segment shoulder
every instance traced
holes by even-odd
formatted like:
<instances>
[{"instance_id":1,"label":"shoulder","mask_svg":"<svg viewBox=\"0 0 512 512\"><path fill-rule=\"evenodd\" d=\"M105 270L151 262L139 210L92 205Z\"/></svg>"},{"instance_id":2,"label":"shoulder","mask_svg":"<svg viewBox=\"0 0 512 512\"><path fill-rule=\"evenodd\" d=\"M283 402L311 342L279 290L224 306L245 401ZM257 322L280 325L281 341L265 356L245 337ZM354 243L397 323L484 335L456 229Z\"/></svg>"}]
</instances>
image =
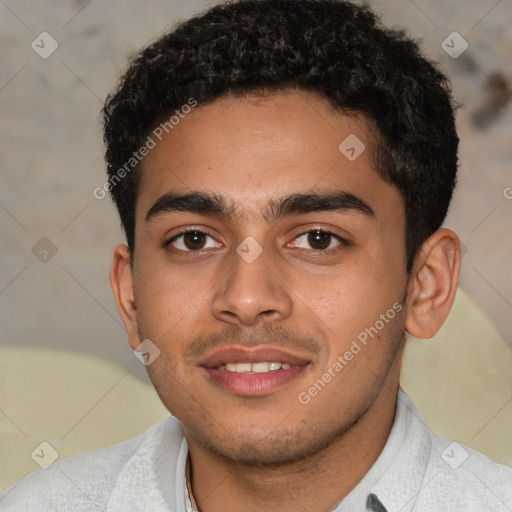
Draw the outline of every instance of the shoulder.
<instances>
[{"instance_id":1,"label":"shoulder","mask_svg":"<svg viewBox=\"0 0 512 512\"><path fill-rule=\"evenodd\" d=\"M405 511L437 512L443 510L471 512L497 511L512 512L512 468L494 462L484 455L459 443L435 436L428 428L414 404L401 389L397 407L396 423L405 431L399 462L394 471L387 474L376 495L388 500L383 502L391 512L393 504L398 509ZM406 487L403 482L409 482Z\"/></svg>"},{"instance_id":2,"label":"shoulder","mask_svg":"<svg viewBox=\"0 0 512 512\"><path fill-rule=\"evenodd\" d=\"M169 417L135 438L103 449L76 456L53 464L26 477L0 494L0 511L5 512L24 511L53 512L75 510L83 512L100 510L104 509L121 473L128 463L135 457L140 460L147 459L149 465L160 441L165 437L171 445L179 445L182 439L181 426L175 418Z\"/></svg>"},{"instance_id":3,"label":"shoulder","mask_svg":"<svg viewBox=\"0 0 512 512\"><path fill-rule=\"evenodd\" d=\"M470 448L455 442L432 436L431 454L424 480L424 492L420 493L419 502L450 504L452 510L477 511L512 511L512 468L494 462L482 454Z\"/></svg>"}]
</instances>

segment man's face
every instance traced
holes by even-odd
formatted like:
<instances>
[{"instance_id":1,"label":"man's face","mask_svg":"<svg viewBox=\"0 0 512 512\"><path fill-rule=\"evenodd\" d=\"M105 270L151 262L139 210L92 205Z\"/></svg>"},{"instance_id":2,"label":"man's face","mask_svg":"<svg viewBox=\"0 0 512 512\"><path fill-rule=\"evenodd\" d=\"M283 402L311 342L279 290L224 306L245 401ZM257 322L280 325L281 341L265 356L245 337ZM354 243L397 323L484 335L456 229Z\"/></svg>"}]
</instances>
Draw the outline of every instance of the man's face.
<instances>
[{"instance_id":1,"label":"man's face","mask_svg":"<svg viewBox=\"0 0 512 512\"><path fill-rule=\"evenodd\" d=\"M224 98L188 114L146 157L138 194L133 279L139 338L130 340L133 347L148 338L162 351L147 371L163 403L182 422L189 444L197 443L229 459L250 463L273 464L297 459L319 451L357 422L387 388L396 385L398 361L405 320L400 304L406 288L404 207L399 192L376 174L371 154L372 136L362 121L342 115L316 96L290 91L264 99ZM354 135L367 147L361 152Z\"/></svg>"}]
</instances>

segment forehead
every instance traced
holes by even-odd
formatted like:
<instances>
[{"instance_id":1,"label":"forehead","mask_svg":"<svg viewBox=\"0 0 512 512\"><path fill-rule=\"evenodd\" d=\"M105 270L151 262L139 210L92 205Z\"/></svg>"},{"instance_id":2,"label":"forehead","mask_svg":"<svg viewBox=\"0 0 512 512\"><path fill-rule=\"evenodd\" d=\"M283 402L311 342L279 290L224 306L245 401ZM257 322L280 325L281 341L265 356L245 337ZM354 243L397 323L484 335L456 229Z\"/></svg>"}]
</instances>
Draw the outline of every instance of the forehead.
<instances>
[{"instance_id":1,"label":"forehead","mask_svg":"<svg viewBox=\"0 0 512 512\"><path fill-rule=\"evenodd\" d=\"M347 116L336 110L326 100L303 91L289 90L268 96L224 97L204 106L196 107L163 135L143 162L137 208L137 218L143 217L161 195L168 192L185 193L195 191L204 191L230 198L240 215L252 215L278 196L309 191L342 189L378 206L392 199L400 202L398 191L383 180L375 170L373 159L373 151L377 143L375 131L362 116Z\"/></svg>"}]
</instances>

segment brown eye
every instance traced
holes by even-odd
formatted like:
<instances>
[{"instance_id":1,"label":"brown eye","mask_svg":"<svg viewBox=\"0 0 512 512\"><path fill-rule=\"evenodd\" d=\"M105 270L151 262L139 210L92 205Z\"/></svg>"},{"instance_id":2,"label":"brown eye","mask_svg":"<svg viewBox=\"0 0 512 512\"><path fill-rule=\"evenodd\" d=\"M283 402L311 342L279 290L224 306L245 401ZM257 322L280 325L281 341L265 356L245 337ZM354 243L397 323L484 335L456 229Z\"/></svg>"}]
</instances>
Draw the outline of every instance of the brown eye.
<instances>
[{"instance_id":1,"label":"brown eye","mask_svg":"<svg viewBox=\"0 0 512 512\"><path fill-rule=\"evenodd\" d=\"M331 243L332 235L329 233L318 230L314 231L308 233L308 242L313 249L319 250L323 250L329 247L330 243Z\"/></svg>"},{"instance_id":2,"label":"brown eye","mask_svg":"<svg viewBox=\"0 0 512 512\"><path fill-rule=\"evenodd\" d=\"M190 252L219 247L222 245L216 242L208 233L192 229L191 230L185 231L173 237L167 244L178 250L185 252Z\"/></svg>"},{"instance_id":3,"label":"brown eye","mask_svg":"<svg viewBox=\"0 0 512 512\"><path fill-rule=\"evenodd\" d=\"M292 246L302 249L307 249L315 251L321 251L326 252L331 249L334 249L339 246L348 246L349 244L345 239L329 231L319 229L315 229L301 234L295 238L295 240Z\"/></svg>"},{"instance_id":4,"label":"brown eye","mask_svg":"<svg viewBox=\"0 0 512 512\"><path fill-rule=\"evenodd\" d=\"M195 250L203 248L206 242L206 237L204 233L194 231L192 232L188 232L183 235L183 242L186 248L190 250Z\"/></svg>"}]
</instances>

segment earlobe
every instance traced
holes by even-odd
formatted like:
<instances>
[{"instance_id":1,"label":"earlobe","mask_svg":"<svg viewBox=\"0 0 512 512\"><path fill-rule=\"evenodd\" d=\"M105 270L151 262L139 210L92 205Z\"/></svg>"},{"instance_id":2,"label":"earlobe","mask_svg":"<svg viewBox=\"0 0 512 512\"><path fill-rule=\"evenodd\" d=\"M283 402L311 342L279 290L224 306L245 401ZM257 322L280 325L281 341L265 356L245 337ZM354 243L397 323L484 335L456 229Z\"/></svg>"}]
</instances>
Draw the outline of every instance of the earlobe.
<instances>
[{"instance_id":1,"label":"earlobe","mask_svg":"<svg viewBox=\"0 0 512 512\"><path fill-rule=\"evenodd\" d=\"M137 309L134 297L133 282L133 276L130 264L130 252L127 244L121 244L115 248L110 273L110 282L118 310L128 335L130 346L135 349L140 343L138 333L137 318Z\"/></svg>"},{"instance_id":2,"label":"earlobe","mask_svg":"<svg viewBox=\"0 0 512 512\"><path fill-rule=\"evenodd\" d=\"M448 229L442 229L435 232L424 244L416 259L415 264L410 276L407 305L406 330L412 335L418 338L427 339L435 335L447 318L453 303L457 289L460 269L460 243L456 234Z\"/></svg>"}]
</instances>

